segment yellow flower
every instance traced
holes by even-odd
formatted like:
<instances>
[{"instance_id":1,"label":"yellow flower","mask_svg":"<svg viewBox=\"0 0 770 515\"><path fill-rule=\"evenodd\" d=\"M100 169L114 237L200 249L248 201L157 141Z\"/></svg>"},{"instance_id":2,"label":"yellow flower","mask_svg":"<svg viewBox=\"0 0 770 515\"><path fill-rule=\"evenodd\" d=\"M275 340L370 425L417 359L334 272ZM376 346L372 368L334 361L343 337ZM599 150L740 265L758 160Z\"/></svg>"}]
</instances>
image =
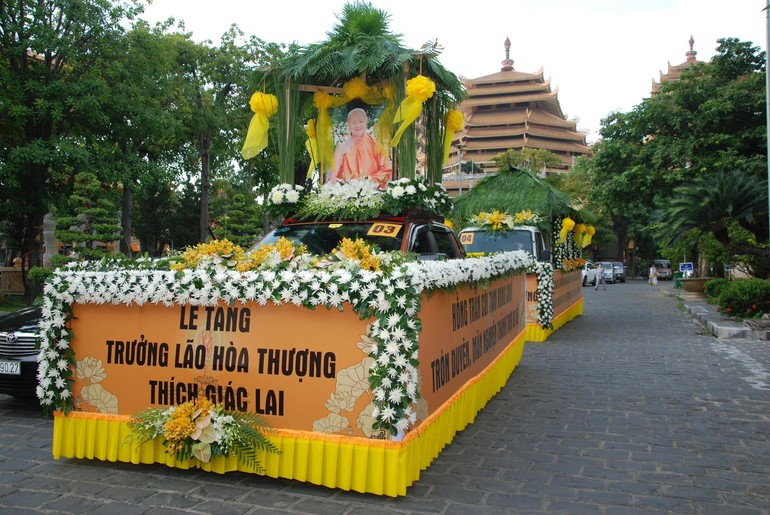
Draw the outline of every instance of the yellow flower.
<instances>
[{"instance_id":1,"label":"yellow flower","mask_svg":"<svg viewBox=\"0 0 770 515\"><path fill-rule=\"evenodd\" d=\"M499 230L503 228L504 215L497 210L489 215L488 222L492 226L493 230Z\"/></svg>"},{"instance_id":2,"label":"yellow flower","mask_svg":"<svg viewBox=\"0 0 770 515\"><path fill-rule=\"evenodd\" d=\"M326 92L319 91L314 93L313 98L313 102L315 107L319 109L328 109L332 104L332 97Z\"/></svg>"},{"instance_id":3,"label":"yellow flower","mask_svg":"<svg viewBox=\"0 0 770 515\"><path fill-rule=\"evenodd\" d=\"M365 241L358 238L354 241L348 238L343 238L334 253L335 254L339 253L345 258L359 261L361 268L372 271L380 270L381 260L372 254L369 246Z\"/></svg>"},{"instance_id":4,"label":"yellow flower","mask_svg":"<svg viewBox=\"0 0 770 515\"><path fill-rule=\"evenodd\" d=\"M447 131L455 132L460 130L463 126L463 116L461 112L452 109L448 111L447 115L446 126Z\"/></svg>"},{"instance_id":5,"label":"yellow flower","mask_svg":"<svg viewBox=\"0 0 770 515\"><path fill-rule=\"evenodd\" d=\"M304 245L296 246L292 241L282 237L275 243L266 245L262 245L250 253L237 263L236 270L241 272L257 268L265 262L265 261L274 251L278 253L282 261L288 261L292 259L297 255L305 254L308 251Z\"/></svg>"},{"instance_id":6,"label":"yellow flower","mask_svg":"<svg viewBox=\"0 0 770 515\"><path fill-rule=\"evenodd\" d=\"M435 83L430 79L422 75L417 75L417 76L407 81L406 90L406 95L411 98L422 103L423 102L432 97L436 90Z\"/></svg>"},{"instance_id":7,"label":"yellow flower","mask_svg":"<svg viewBox=\"0 0 770 515\"><path fill-rule=\"evenodd\" d=\"M260 92L255 92L252 96L249 103L251 110L255 113L263 114L269 117L277 112L278 106L278 101L276 96L271 94L267 94Z\"/></svg>"},{"instance_id":8,"label":"yellow flower","mask_svg":"<svg viewBox=\"0 0 770 515\"><path fill-rule=\"evenodd\" d=\"M359 77L355 77L347 81L343 86L343 91L346 97L351 100L365 97L369 91L369 87L363 79Z\"/></svg>"},{"instance_id":9,"label":"yellow flower","mask_svg":"<svg viewBox=\"0 0 770 515\"><path fill-rule=\"evenodd\" d=\"M533 212L530 210L525 210L517 213L516 212L515 219L516 223L520 224L531 220L534 216Z\"/></svg>"}]
</instances>

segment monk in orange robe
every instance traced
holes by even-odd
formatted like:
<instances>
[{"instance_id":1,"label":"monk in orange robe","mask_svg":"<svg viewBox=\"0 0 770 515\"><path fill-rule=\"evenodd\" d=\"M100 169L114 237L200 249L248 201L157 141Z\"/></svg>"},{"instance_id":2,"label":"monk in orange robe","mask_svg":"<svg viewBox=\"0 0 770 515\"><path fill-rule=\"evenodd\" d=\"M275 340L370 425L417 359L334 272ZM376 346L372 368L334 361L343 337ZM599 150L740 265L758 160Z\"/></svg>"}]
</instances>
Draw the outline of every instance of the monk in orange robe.
<instances>
[{"instance_id":1,"label":"monk in orange robe","mask_svg":"<svg viewBox=\"0 0 770 515\"><path fill-rule=\"evenodd\" d=\"M349 138L337 146L334 157L334 165L329 177L329 181L343 181L363 177L368 177L384 187L390 179L392 174L392 166L388 157L384 152L381 145L366 131L368 126L368 115L362 108L355 108L350 111L348 115Z\"/></svg>"}]
</instances>

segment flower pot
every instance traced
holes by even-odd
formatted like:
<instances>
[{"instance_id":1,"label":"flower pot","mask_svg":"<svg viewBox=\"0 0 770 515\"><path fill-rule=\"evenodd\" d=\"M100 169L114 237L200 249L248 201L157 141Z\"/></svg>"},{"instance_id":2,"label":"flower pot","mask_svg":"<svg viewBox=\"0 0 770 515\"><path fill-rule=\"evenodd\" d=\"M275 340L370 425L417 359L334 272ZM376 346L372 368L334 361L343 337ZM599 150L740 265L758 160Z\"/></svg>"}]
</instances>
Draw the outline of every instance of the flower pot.
<instances>
[{"instance_id":1,"label":"flower pot","mask_svg":"<svg viewBox=\"0 0 770 515\"><path fill-rule=\"evenodd\" d=\"M679 281L683 290L692 293L704 293L704 286L706 282L713 278L709 277L703 277L699 278L680 278Z\"/></svg>"}]
</instances>

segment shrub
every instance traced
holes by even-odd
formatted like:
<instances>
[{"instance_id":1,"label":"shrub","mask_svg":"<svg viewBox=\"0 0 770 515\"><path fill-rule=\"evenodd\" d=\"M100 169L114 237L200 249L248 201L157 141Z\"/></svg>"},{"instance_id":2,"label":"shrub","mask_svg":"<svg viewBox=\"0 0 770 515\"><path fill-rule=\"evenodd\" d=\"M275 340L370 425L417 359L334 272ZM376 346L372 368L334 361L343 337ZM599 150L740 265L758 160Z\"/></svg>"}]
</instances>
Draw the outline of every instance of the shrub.
<instances>
[{"instance_id":1,"label":"shrub","mask_svg":"<svg viewBox=\"0 0 770 515\"><path fill-rule=\"evenodd\" d=\"M704 284L704 293L708 298L710 303L716 303L717 300L722 291L729 285L731 281L725 278L715 278L708 281Z\"/></svg>"},{"instance_id":2,"label":"shrub","mask_svg":"<svg viewBox=\"0 0 770 515\"><path fill-rule=\"evenodd\" d=\"M759 279L746 279L748 280L733 281L723 288L718 298L718 309L724 314L738 318L753 318L758 317L765 313L770 313L770 282Z\"/></svg>"}]
</instances>

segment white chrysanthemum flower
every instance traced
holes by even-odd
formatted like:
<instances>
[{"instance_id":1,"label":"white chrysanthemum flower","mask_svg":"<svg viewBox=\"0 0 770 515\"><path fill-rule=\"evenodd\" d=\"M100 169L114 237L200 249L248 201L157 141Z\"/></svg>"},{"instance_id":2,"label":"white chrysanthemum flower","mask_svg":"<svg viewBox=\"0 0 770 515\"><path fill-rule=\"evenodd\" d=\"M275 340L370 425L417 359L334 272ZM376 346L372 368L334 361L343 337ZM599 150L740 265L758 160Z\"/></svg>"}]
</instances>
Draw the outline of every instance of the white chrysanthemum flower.
<instances>
[{"instance_id":1,"label":"white chrysanthemum flower","mask_svg":"<svg viewBox=\"0 0 770 515\"><path fill-rule=\"evenodd\" d=\"M403 397L404 393L401 387L396 387L389 392L388 399L389 401L395 404L400 404Z\"/></svg>"},{"instance_id":2,"label":"white chrysanthemum flower","mask_svg":"<svg viewBox=\"0 0 770 515\"><path fill-rule=\"evenodd\" d=\"M278 205L282 204L284 197L283 191L275 189L277 190L273 190L270 196L270 200L272 204L277 205Z\"/></svg>"},{"instance_id":3,"label":"white chrysanthemum flower","mask_svg":"<svg viewBox=\"0 0 770 515\"><path fill-rule=\"evenodd\" d=\"M299 191L295 190L291 190L291 191L286 192L285 197L286 202L291 203L297 203L299 199L300 195Z\"/></svg>"},{"instance_id":4,"label":"white chrysanthemum flower","mask_svg":"<svg viewBox=\"0 0 770 515\"><path fill-rule=\"evenodd\" d=\"M387 406L382 410L381 419L387 422L392 421L395 417L396 413L394 409L389 406Z\"/></svg>"}]
</instances>

